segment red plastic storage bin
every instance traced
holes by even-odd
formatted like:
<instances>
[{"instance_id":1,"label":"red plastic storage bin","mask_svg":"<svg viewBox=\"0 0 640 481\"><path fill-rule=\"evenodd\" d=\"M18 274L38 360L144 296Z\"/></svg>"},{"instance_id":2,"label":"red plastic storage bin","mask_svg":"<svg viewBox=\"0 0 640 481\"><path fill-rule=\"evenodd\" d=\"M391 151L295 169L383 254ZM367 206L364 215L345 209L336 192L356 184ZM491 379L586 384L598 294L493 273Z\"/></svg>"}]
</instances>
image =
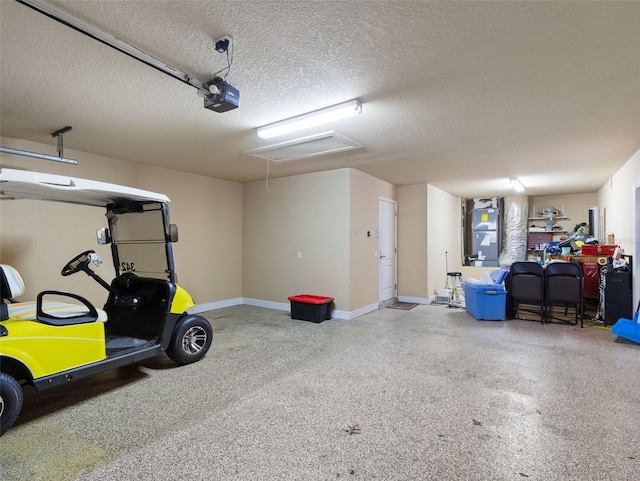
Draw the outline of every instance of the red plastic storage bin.
<instances>
[{"instance_id":1,"label":"red plastic storage bin","mask_svg":"<svg viewBox=\"0 0 640 481\"><path fill-rule=\"evenodd\" d=\"M334 297L321 296L305 294L293 296L288 298L291 304L291 319L311 321L317 323L331 319L331 307L334 300Z\"/></svg>"}]
</instances>

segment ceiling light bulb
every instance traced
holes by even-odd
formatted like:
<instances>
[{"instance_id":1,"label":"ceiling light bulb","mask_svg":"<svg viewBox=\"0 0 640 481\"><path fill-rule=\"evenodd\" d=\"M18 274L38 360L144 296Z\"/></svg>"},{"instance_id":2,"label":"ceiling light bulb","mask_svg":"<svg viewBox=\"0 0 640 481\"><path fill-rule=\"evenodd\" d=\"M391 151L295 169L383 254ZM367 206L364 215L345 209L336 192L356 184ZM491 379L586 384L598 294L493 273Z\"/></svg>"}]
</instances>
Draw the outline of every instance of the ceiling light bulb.
<instances>
[{"instance_id":1,"label":"ceiling light bulb","mask_svg":"<svg viewBox=\"0 0 640 481\"><path fill-rule=\"evenodd\" d=\"M333 121L357 115L362 112L362 105L358 99L343 103L288 119L264 126L257 129L259 137L266 139L319 125Z\"/></svg>"},{"instance_id":2,"label":"ceiling light bulb","mask_svg":"<svg viewBox=\"0 0 640 481\"><path fill-rule=\"evenodd\" d=\"M215 95L220 93L220 89L214 84L211 84L208 88L208 89L210 93Z\"/></svg>"}]
</instances>

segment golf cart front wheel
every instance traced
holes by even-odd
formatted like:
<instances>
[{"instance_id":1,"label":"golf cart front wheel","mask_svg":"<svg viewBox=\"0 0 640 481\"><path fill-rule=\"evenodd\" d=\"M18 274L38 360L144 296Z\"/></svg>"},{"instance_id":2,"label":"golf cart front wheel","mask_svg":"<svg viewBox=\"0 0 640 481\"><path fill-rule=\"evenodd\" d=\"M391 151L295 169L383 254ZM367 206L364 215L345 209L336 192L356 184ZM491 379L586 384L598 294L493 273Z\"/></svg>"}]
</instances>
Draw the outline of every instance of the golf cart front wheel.
<instances>
[{"instance_id":1,"label":"golf cart front wheel","mask_svg":"<svg viewBox=\"0 0 640 481\"><path fill-rule=\"evenodd\" d=\"M179 364L187 364L195 362L202 358L208 350L212 341L212 328L209 322L205 319L196 315L187 315L181 319L176 323L167 353L169 357Z\"/></svg>"},{"instance_id":2,"label":"golf cart front wheel","mask_svg":"<svg viewBox=\"0 0 640 481\"><path fill-rule=\"evenodd\" d=\"M18 381L11 376L5 373L0 373L0 436L6 432L13 424L17 418L21 410L23 401L23 394L22 389Z\"/></svg>"}]
</instances>

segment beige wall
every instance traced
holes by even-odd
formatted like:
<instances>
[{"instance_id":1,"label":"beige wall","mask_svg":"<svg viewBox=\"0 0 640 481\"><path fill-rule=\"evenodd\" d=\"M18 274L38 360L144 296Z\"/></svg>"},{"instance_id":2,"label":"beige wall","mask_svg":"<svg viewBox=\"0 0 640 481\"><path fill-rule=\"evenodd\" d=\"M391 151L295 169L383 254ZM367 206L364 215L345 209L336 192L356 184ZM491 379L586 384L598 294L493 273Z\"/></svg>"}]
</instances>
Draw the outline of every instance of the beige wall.
<instances>
[{"instance_id":1,"label":"beige wall","mask_svg":"<svg viewBox=\"0 0 640 481\"><path fill-rule=\"evenodd\" d=\"M378 230L378 198L396 199L395 186L360 172L348 169L270 180L270 193L262 181L244 185L107 158L88 153L66 149L65 156L79 160L77 166L3 154L0 163L4 167L33 170L111 182L164 193L170 197L171 221L180 226L180 241L173 246L179 282L193 295L197 303L204 304L245 297L285 303L290 295L308 292L336 297L336 309L351 311L377 302L377 259L372 253L378 249L373 231ZM106 225L103 209L26 200L0 203L0 261L17 267L29 288L24 299L32 299L41 290L55 288L80 293L98 305L103 305L106 292L96 283L81 274L62 278L59 269L72 257L83 250L94 249L107 261L96 272L109 282L114 274L108 247L96 245L95 230ZM53 146L12 139L2 138L2 145L37 152L51 152Z\"/></svg>"},{"instance_id":2,"label":"beige wall","mask_svg":"<svg viewBox=\"0 0 640 481\"><path fill-rule=\"evenodd\" d=\"M597 193L598 203L600 210L600 215L604 217L604 233L613 232L615 236L615 242L621 246L627 254L634 255L634 273L633 277L634 293L634 309L640 298L640 278L637 274L639 269L640 249L640 149L610 179Z\"/></svg>"},{"instance_id":3,"label":"beige wall","mask_svg":"<svg viewBox=\"0 0 640 481\"><path fill-rule=\"evenodd\" d=\"M243 211L243 294L244 298L288 304L288 296L305 293L335 297L335 310L350 311L378 302L377 273L377 258L372 255L378 248L373 232L378 229L378 198L383 197L395 200L395 186L353 169L341 169L269 180L269 192L265 181L244 184ZM296 257L299 251L303 257Z\"/></svg>"},{"instance_id":4,"label":"beige wall","mask_svg":"<svg viewBox=\"0 0 640 481\"><path fill-rule=\"evenodd\" d=\"M374 257L374 251L378 251L378 239L374 237L374 231L379 230L378 221L378 206L380 197L396 201L396 189L393 185L356 170L350 169L350 222L349 226L350 238L350 255L349 262L350 294L349 311L378 302L378 257ZM367 231L372 235L367 237Z\"/></svg>"},{"instance_id":5,"label":"beige wall","mask_svg":"<svg viewBox=\"0 0 640 481\"><path fill-rule=\"evenodd\" d=\"M610 179L597 193L598 204L600 208L600 215L604 217L604 232L613 232L617 243L629 253L635 253L638 242L637 231L638 217L634 218L634 192L640 182L640 150L619 170Z\"/></svg>"},{"instance_id":6,"label":"beige wall","mask_svg":"<svg viewBox=\"0 0 640 481\"><path fill-rule=\"evenodd\" d=\"M431 185L427 185L427 204L428 208L427 227L428 275L428 289L429 295L434 295L444 287L447 279L446 272L461 271L462 264L461 247L461 200Z\"/></svg>"},{"instance_id":7,"label":"beige wall","mask_svg":"<svg viewBox=\"0 0 640 481\"><path fill-rule=\"evenodd\" d=\"M447 280L446 272L462 271L461 254L461 200L429 184L398 187L399 211L399 295L427 300L444 288Z\"/></svg>"},{"instance_id":8,"label":"beige wall","mask_svg":"<svg viewBox=\"0 0 640 481\"><path fill-rule=\"evenodd\" d=\"M349 168L331 171L269 180L269 192L264 181L244 184L243 201L243 294L245 298L286 303L289 296L305 293L335 297L335 309L348 310L350 305L349 292L349 269L350 175ZM302 257L296 258L299 251Z\"/></svg>"},{"instance_id":9,"label":"beige wall","mask_svg":"<svg viewBox=\"0 0 640 481\"><path fill-rule=\"evenodd\" d=\"M464 279L473 278L479 279L484 272L489 273L496 268L461 266L461 213L460 200L430 185L398 186L398 203L399 295L423 298L431 296L444 287L446 270L444 252L448 251L449 271L460 270ZM565 219L565 228L570 231L578 223L588 221L588 206L600 205L600 214L605 216L604 232L614 231L617 242L640 257L640 249L636 240L640 234L634 231L632 188L635 182L640 189L640 151L597 193L590 193L559 196L541 196L529 198L530 213L532 217L533 207L540 210L549 205L561 209L569 219ZM640 282L636 282L636 300L640 295ZM640 223L640 214L635 224Z\"/></svg>"},{"instance_id":10,"label":"beige wall","mask_svg":"<svg viewBox=\"0 0 640 481\"><path fill-rule=\"evenodd\" d=\"M569 218L562 220L559 219L554 222L554 225L559 224L564 226L564 230L571 232L576 224L589 221L588 214L588 210L590 206L597 205L597 193L584 193L579 194L552 196L533 196L529 197L529 217L535 217L537 212L543 211L546 207L551 206L561 211L562 215ZM537 221L537 225L544 226L544 221Z\"/></svg>"},{"instance_id":11,"label":"beige wall","mask_svg":"<svg viewBox=\"0 0 640 481\"><path fill-rule=\"evenodd\" d=\"M398 296L403 297L411 297L421 299L427 299L430 295L427 286L428 271L427 250L427 184L421 184L398 187Z\"/></svg>"},{"instance_id":12,"label":"beige wall","mask_svg":"<svg viewBox=\"0 0 640 481\"><path fill-rule=\"evenodd\" d=\"M179 283L191 293L198 304L242 296L241 270L242 260L241 242L242 222L242 185L176 171L137 164L65 148L65 156L79 161L77 166L0 153L0 166L66 175L120 184L165 193L171 200L170 206L171 221L179 225L180 241L173 245ZM60 277L61 267L75 255L87 249L96 250L106 261L96 272L109 282L114 275L109 248L96 245L95 230L106 225L103 209L49 202L23 200L19 201L4 201L0 203L0 262L13 265L19 270L27 286L25 300L33 299L39 291L52 288L75 292L87 297L100 307L106 299L106 291L82 273L67 277ZM53 146L0 137L1 146L37 152L55 154Z\"/></svg>"},{"instance_id":13,"label":"beige wall","mask_svg":"<svg viewBox=\"0 0 640 481\"><path fill-rule=\"evenodd\" d=\"M372 254L379 249L373 232L378 229L378 199L382 197L398 201L398 293L400 297L429 298L443 288L446 280L445 250L448 254L448 271L460 270L465 278L479 278L482 272L490 272L493 268L461 267L460 200L429 184L397 187L356 170L345 169L270 180L268 193L264 180L243 185L66 149L66 156L80 160L78 167L0 153L0 166L62 174L116 183L166 193L170 198L171 220L180 226L180 240L174 247L179 282L202 304L245 297L287 304L287 296L306 292L336 297L336 310L353 311L378 302L378 259ZM59 269L75 254L91 248L110 260L109 249L95 243L95 229L106 225L102 209L36 201L0 202L0 262L16 265L26 282L29 300L40 290L54 288L78 292L100 306L106 297L102 288L82 274L62 278ZM637 239L640 220L634 220L634 185L640 188L640 150L595 194L529 197L530 212L552 205L570 217L565 225L568 231L577 223L585 221L589 205L598 205L605 220L604 231L614 231L617 243L640 258ZM53 146L0 137L3 146L52 154ZM114 273L109 261L96 271L108 280Z\"/></svg>"}]
</instances>

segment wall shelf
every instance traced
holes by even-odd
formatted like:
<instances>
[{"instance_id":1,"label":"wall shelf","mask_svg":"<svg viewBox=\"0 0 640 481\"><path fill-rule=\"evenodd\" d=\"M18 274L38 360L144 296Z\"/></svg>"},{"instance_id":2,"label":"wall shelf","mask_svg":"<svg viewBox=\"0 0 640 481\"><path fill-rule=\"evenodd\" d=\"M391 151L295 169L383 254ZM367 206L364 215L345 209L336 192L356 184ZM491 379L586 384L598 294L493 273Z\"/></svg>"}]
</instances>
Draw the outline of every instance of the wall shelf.
<instances>
[{"instance_id":1,"label":"wall shelf","mask_svg":"<svg viewBox=\"0 0 640 481\"><path fill-rule=\"evenodd\" d=\"M564 209L564 205L562 205L562 210L553 209L558 213L551 212L547 215L536 214L537 210L534 204L533 209L534 216L528 217L528 221L545 221L545 227L537 227L536 230L530 230L531 226L528 227L528 234L545 233L555 235L563 235L568 233L564 226L564 220L568 220L569 218L561 213ZM554 229L553 223L558 220L561 221L558 229Z\"/></svg>"},{"instance_id":2,"label":"wall shelf","mask_svg":"<svg viewBox=\"0 0 640 481\"><path fill-rule=\"evenodd\" d=\"M551 220L560 219L568 219L570 218L565 216L559 215L551 215L544 217L540 216L534 217L529 217L528 220L546 220L544 221L551 219Z\"/></svg>"}]
</instances>

